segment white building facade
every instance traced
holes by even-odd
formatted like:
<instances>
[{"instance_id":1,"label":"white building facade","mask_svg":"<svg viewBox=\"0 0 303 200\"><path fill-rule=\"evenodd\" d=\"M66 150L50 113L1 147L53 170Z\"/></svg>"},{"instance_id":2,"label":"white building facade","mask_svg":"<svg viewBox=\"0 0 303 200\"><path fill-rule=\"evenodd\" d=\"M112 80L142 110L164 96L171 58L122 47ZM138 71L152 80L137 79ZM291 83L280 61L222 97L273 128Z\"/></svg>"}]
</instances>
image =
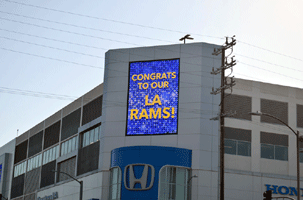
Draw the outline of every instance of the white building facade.
<instances>
[{"instance_id":1,"label":"white building facade","mask_svg":"<svg viewBox=\"0 0 303 200\"><path fill-rule=\"evenodd\" d=\"M221 57L212 55L213 50L219 46L205 43L185 44L110 50L106 53L104 82L95 88L9 143L0 148L0 165L2 169L0 188L3 196L16 200L45 199L62 199L66 200L79 198L80 184L64 174L68 174L83 182L83 200L92 199L176 199L219 199L219 121L209 120L219 113L220 95L211 95L212 88L220 87L220 77L211 74L212 68L219 68L221 64ZM248 115L249 112L260 111L274 115L299 131L303 130L303 94L301 89L287 87L240 79L236 79L236 85L232 91L226 91L225 112L236 111L236 115L225 118L225 199L261 199L264 191L271 189L274 195L296 197L296 136L284 126L269 118Z\"/></svg>"}]
</instances>

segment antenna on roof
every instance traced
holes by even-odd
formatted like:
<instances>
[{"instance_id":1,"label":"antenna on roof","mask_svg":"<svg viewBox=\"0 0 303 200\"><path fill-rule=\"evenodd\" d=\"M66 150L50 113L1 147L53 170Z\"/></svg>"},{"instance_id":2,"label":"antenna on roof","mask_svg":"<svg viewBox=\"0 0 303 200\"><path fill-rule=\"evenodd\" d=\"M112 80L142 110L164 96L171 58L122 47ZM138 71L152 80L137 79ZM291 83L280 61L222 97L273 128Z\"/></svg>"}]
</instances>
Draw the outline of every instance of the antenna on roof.
<instances>
[{"instance_id":1,"label":"antenna on roof","mask_svg":"<svg viewBox=\"0 0 303 200\"><path fill-rule=\"evenodd\" d=\"M17 128L17 138L18 136L19 128L18 130Z\"/></svg>"},{"instance_id":2,"label":"antenna on roof","mask_svg":"<svg viewBox=\"0 0 303 200\"><path fill-rule=\"evenodd\" d=\"M184 45L186 40L187 39L193 40L195 38L190 37L190 34L188 34L186 35L178 40L180 40L180 41L184 40Z\"/></svg>"}]
</instances>

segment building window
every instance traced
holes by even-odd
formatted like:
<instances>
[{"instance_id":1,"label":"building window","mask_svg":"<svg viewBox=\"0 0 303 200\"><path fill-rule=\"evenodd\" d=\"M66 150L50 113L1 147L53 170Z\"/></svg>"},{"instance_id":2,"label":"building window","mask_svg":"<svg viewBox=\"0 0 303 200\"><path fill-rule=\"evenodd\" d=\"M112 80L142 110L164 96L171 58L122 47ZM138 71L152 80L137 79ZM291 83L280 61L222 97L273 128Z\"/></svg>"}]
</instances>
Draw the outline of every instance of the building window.
<instances>
[{"instance_id":1,"label":"building window","mask_svg":"<svg viewBox=\"0 0 303 200\"><path fill-rule=\"evenodd\" d=\"M66 180L71 179L70 177L66 175L67 174L68 174L73 177L75 176L76 161L76 157L73 157L73 158L66 160L58 164L58 169L57 178L58 176L57 182L63 181ZM60 172L64 172L64 173L60 173ZM65 172L66 174L64 174Z\"/></svg>"},{"instance_id":2,"label":"building window","mask_svg":"<svg viewBox=\"0 0 303 200\"><path fill-rule=\"evenodd\" d=\"M58 143L59 143L59 137L60 133L61 121L57 121L57 122L45 129L44 136L44 141L43 150L47 149L52 146Z\"/></svg>"},{"instance_id":3,"label":"building window","mask_svg":"<svg viewBox=\"0 0 303 200\"><path fill-rule=\"evenodd\" d=\"M238 155L245 156L251 156L251 142L237 140L229 139L225 139L224 142L225 142L224 146L224 150L226 154Z\"/></svg>"},{"instance_id":4,"label":"building window","mask_svg":"<svg viewBox=\"0 0 303 200\"><path fill-rule=\"evenodd\" d=\"M120 168L119 167L115 167L111 169L110 187L110 200L120 200L121 198L121 189L122 173Z\"/></svg>"},{"instance_id":5,"label":"building window","mask_svg":"<svg viewBox=\"0 0 303 200\"><path fill-rule=\"evenodd\" d=\"M74 137L66 141L61 144L61 156L69 153L77 149L78 149L78 136L77 136L75 137Z\"/></svg>"},{"instance_id":6,"label":"building window","mask_svg":"<svg viewBox=\"0 0 303 200\"><path fill-rule=\"evenodd\" d=\"M260 142L261 144L261 158L271 159L278 160L287 161L288 159L288 135L277 134L273 133L261 132Z\"/></svg>"},{"instance_id":7,"label":"building window","mask_svg":"<svg viewBox=\"0 0 303 200\"><path fill-rule=\"evenodd\" d=\"M43 131L43 130L41 131L40 132L36 134L31 137L30 137L28 145L28 157L31 157L41 152L42 150Z\"/></svg>"},{"instance_id":8,"label":"building window","mask_svg":"<svg viewBox=\"0 0 303 200\"><path fill-rule=\"evenodd\" d=\"M88 123L101 116L102 114L102 98L103 100L102 94L101 96L93 100L87 104L83 106L82 119L82 126ZM84 97L84 102L87 101L86 97L85 99Z\"/></svg>"},{"instance_id":9,"label":"building window","mask_svg":"<svg viewBox=\"0 0 303 200\"><path fill-rule=\"evenodd\" d=\"M99 127L96 127L90 130L83 133L82 136L82 148L91 144L95 142L99 141L100 134L101 130L101 126L97 126Z\"/></svg>"},{"instance_id":10,"label":"building window","mask_svg":"<svg viewBox=\"0 0 303 200\"><path fill-rule=\"evenodd\" d=\"M261 144L261 158L263 158L279 160L287 161L288 159L288 147L275 145L267 144Z\"/></svg>"},{"instance_id":11,"label":"building window","mask_svg":"<svg viewBox=\"0 0 303 200\"><path fill-rule=\"evenodd\" d=\"M158 193L159 200L189 200L190 198L188 192L188 181L190 177L190 169L182 167L166 166L165 166L160 169L159 186L159 195Z\"/></svg>"},{"instance_id":12,"label":"building window","mask_svg":"<svg viewBox=\"0 0 303 200\"><path fill-rule=\"evenodd\" d=\"M225 131L224 138L224 152L227 154L237 155L246 156L251 156L251 130L239 129L235 128L225 127L224 130Z\"/></svg>"},{"instance_id":13,"label":"building window","mask_svg":"<svg viewBox=\"0 0 303 200\"><path fill-rule=\"evenodd\" d=\"M26 171L26 165L27 161L23 162L19 164L14 167L14 177L16 177L25 173Z\"/></svg>"},{"instance_id":14,"label":"building window","mask_svg":"<svg viewBox=\"0 0 303 200\"><path fill-rule=\"evenodd\" d=\"M58 158L59 156L59 145L58 145L54 147L47 150L48 151L43 152L43 165L44 165Z\"/></svg>"},{"instance_id":15,"label":"building window","mask_svg":"<svg viewBox=\"0 0 303 200\"><path fill-rule=\"evenodd\" d=\"M229 95L228 94L224 100L225 105L224 106L224 111L225 113L230 112L236 113L229 117L233 118L247 120L251 120L251 115L247 114L250 112L252 112L252 98L250 97L232 94Z\"/></svg>"},{"instance_id":16,"label":"building window","mask_svg":"<svg viewBox=\"0 0 303 200\"><path fill-rule=\"evenodd\" d=\"M41 166L42 154L40 154L28 160L28 164L27 171L30 171Z\"/></svg>"},{"instance_id":17,"label":"building window","mask_svg":"<svg viewBox=\"0 0 303 200\"><path fill-rule=\"evenodd\" d=\"M61 141L62 141L78 133L78 129L80 125L81 109L82 108L80 108L66 116L62 119L61 137Z\"/></svg>"},{"instance_id":18,"label":"building window","mask_svg":"<svg viewBox=\"0 0 303 200\"><path fill-rule=\"evenodd\" d=\"M303 105L296 104L298 105L296 105L297 119L297 127L303 128Z\"/></svg>"},{"instance_id":19,"label":"building window","mask_svg":"<svg viewBox=\"0 0 303 200\"><path fill-rule=\"evenodd\" d=\"M261 112L270 114L280 119L285 123L288 124L288 103L286 102L274 101L276 100L261 99ZM275 119L267 116L265 115L261 115L260 121L263 122L275 124L282 124L282 125L284 124Z\"/></svg>"},{"instance_id":20,"label":"building window","mask_svg":"<svg viewBox=\"0 0 303 200\"><path fill-rule=\"evenodd\" d=\"M22 142L22 143L17 145L15 148L14 163L15 164L16 164L26 159L27 157L28 141L27 139L26 141Z\"/></svg>"}]
</instances>

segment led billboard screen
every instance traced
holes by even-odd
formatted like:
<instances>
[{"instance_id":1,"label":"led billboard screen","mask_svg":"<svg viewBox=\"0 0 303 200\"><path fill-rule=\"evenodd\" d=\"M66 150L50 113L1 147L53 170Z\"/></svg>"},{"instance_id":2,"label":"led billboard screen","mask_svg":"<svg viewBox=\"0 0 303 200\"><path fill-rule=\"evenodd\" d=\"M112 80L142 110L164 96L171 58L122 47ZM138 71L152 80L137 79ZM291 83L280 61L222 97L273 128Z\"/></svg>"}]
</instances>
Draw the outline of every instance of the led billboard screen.
<instances>
[{"instance_id":1,"label":"led billboard screen","mask_svg":"<svg viewBox=\"0 0 303 200\"><path fill-rule=\"evenodd\" d=\"M128 101L126 135L142 135L165 134L176 134L178 127L178 108L179 86L179 69L180 63L179 59L172 59L170 60L147 61L141 62L134 62L130 63L129 70Z\"/></svg>"}]
</instances>

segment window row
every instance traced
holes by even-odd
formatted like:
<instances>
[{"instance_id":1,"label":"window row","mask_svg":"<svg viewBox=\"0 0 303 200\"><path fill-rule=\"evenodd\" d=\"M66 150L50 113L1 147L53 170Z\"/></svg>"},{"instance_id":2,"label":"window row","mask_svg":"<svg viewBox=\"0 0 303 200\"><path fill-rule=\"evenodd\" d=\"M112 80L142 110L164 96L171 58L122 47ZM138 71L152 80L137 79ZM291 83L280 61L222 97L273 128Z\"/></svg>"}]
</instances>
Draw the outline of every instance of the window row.
<instances>
[{"instance_id":1,"label":"window row","mask_svg":"<svg viewBox=\"0 0 303 200\"><path fill-rule=\"evenodd\" d=\"M36 168L41 166L41 161L43 166L44 165L52 161L57 159L59 156L59 145L56 146L51 148L43 152L43 156L40 154L36 156L31 158L27 161L21 163L15 166L14 178L20 175L25 173L26 171L30 171ZM99 141L100 134L101 130L101 126L99 126L92 129L81 134L82 138L82 147L84 147ZM66 141L61 144L61 156L69 153L73 151L78 149L78 136L76 136ZM27 169L26 166L26 162L27 164Z\"/></svg>"},{"instance_id":2,"label":"window row","mask_svg":"<svg viewBox=\"0 0 303 200\"><path fill-rule=\"evenodd\" d=\"M33 169L37 168L41 166L42 154L40 154L28 160L28 162L27 171L31 171Z\"/></svg>"},{"instance_id":3,"label":"window row","mask_svg":"<svg viewBox=\"0 0 303 200\"><path fill-rule=\"evenodd\" d=\"M252 112L252 97L245 96L232 94L233 95L228 95L225 99L225 112L235 112L235 113L231 118L250 120L252 119L250 115L247 113ZM260 99L260 111L264 113L267 113L276 117L280 119L287 124L288 124L288 117L289 113L288 108L288 102L283 102L274 100L264 99ZM294 113L296 116L297 127L299 127L303 128L303 105L296 104L296 114ZM275 119L267 116L261 116L260 119L261 123L262 122L277 124L282 124L282 123Z\"/></svg>"},{"instance_id":4,"label":"window row","mask_svg":"<svg viewBox=\"0 0 303 200\"><path fill-rule=\"evenodd\" d=\"M74 137L66 141L61 144L61 156L69 153L77 149L78 149L78 136L77 136L75 137Z\"/></svg>"},{"instance_id":5,"label":"window row","mask_svg":"<svg viewBox=\"0 0 303 200\"><path fill-rule=\"evenodd\" d=\"M59 145L56 146L48 150L43 153L43 165L44 165L58 158L59 156Z\"/></svg>"},{"instance_id":6,"label":"window row","mask_svg":"<svg viewBox=\"0 0 303 200\"><path fill-rule=\"evenodd\" d=\"M14 166L14 172L12 180L11 189L11 198L15 198L23 195L27 195L32 193L39 189L55 184L57 182L63 181L71 178L59 172L63 172L68 174L72 176L79 176L91 172L97 172L99 165L99 160L100 142L98 141L84 148L80 148L78 151L78 155L68 159L60 162L57 158L59 150L59 145L47 150L43 153L33 157ZM38 167L42 162L46 163L39 167ZM52 172L55 170L59 171L56 173Z\"/></svg>"},{"instance_id":7,"label":"window row","mask_svg":"<svg viewBox=\"0 0 303 200\"><path fill-rule=\"evenodd\" d=\"M261 154L261 158L272 159L277 160L288 161L288 148L289 144L288 139L288 135L279 134L264 132L260 132L260 139L261 149L260 147ZM224 148L226 154L238 155L245 156L251 156L251 130L240 129L234 128L226 127L224 128L225 134L224 139L225 143ZM301 155L303 162L303 154L302 157Z\"/></svg>"},{"instance_id":8,"label":"window row","mask_svg":"<svg viewBox=\"0 0 303 200\"><path fill-rule=\"evenodd\" d=\"M280 160L287 161L288 159L288 147L284 146L275 145L267 144L261 144L261 158L265 158L269 159Z\"/></svg>"},{"instance_id":9,"label":"window row","mask_svg":"<svg viewBox=\"0 0 303 200\"><path fill-rule=\"evenodd\" d=\"M225 153L228 154L236 155L247 156L251 156L251 142L236 140L229 139L225 139L224 141L225 143L224 148L225 146Z\"/></svg>"},{"instance_id":10,"label":"window row","mask_svg":"<svg viewBox=\"0 0 303 200\"><path fill-rule=\"evenodd\" d=\"M14 164L21 162L28 158L40 153L44 150L54 145L58 144L60 140L62 141L78 133L78 129L81 124L80 118L82 121L82 126L101 116L102 112L102 95L101 95L83 106L82 119L81 117L81 107L76 110L50 126L32 136L27 140L15 146L15 151ZM61 134L61 139L59 138Z\"/></svg>"},{"instance_id":11,"label":"window row","mask_svg":"<svg viewBox=\"0 0 303 200\"><path fill-rule=\"evenodd\" d=\"M95 142L99 141L101 130L101 126L99 126L95 128L83 133L82 136L82 147L88 146L89 145Z\"/></svg>"},{"instance_id":12,"label":"window row","mask_svg":"<svg viewBox=\"0 0 303 200\"><path fill-rule=\"evenodd\" d=\"M275 145L267 144L261 144L261 158L271 159L278 160L287 161L288 159L288 147L284 146ZM225 139L225 146L224 144L225 153L228 154L246 156L251 156L251 143L249 142L244 141L236 140ZM303 153L300 153L300 162L303 162Z\"/></svg>"},{"instance_id":13,"label":"window row","mask_svg":"<svg viewBox=\"0 0 303 200\"><path fill-rule=\"evenodd\" d=\"M29 160L15 166L14 171L14 177L16 177L20 175L26 173L24 172L30 171L41 166L41 160L43 164L44 165L54 160L59 157L59 146L56 146L48 150L43 153L43 162L42 159L42 154L40 154L30 159ZM27 164L27 169L26 166L26 162Z\"/></svg>"},{"instance_id":14,"label":"window row","mask_svg":"<svg viewBox=\"0 0 303 200\"><path fill-rule=\"evenodd\" d=\"M14 167L14 177L16 177L20 175L25 173L26 171L26 167L27 161L26 161L24 162L23 162L19 164Z\"/></svg>"}]
</instances>

